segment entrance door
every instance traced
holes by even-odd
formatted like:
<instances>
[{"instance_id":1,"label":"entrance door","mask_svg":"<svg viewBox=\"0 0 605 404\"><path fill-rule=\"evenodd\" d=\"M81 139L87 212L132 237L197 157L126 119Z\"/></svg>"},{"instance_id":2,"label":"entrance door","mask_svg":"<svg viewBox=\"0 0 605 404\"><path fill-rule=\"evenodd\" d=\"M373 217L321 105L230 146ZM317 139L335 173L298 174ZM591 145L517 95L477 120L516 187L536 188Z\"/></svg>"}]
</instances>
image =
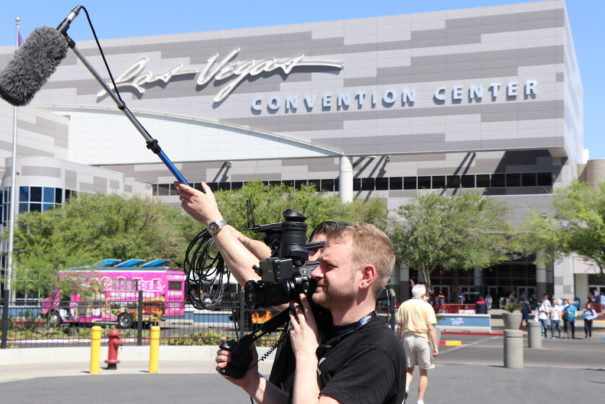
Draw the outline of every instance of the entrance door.
<instances>
[{"instance_id":1,"label":"entrance door","mask_svg":"<svg viewBox=\"0 0 605 404\"><path fill-rule=\"evenodd\" d=\"M527 286L518 286L516 289L517 297L519 301L522 296L525 296L528 300L532 298L536 291L535 287Z\"/></svg>"}]
</instances>

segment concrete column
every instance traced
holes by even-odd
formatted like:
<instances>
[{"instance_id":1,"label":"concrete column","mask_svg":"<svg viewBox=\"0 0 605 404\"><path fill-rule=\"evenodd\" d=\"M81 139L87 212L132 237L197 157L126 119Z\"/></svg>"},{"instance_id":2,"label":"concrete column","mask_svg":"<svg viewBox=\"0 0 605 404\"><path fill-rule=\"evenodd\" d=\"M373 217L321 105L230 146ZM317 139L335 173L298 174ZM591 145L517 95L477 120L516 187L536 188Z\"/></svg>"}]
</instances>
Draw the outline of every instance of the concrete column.
<instances>
[{"instance_id":1,"label":"concrete column","mask_svg":"<svg viewBox=\"0 0 605 404\"><path fill-rule=\"evenodd\" d=\"M523 357L523 331L519 330L504 330L504 367L509 368L524 368Z\"/></svg>"},{"instance_id":2,"label":"concrete column","mask_svg":"<svg viewBox=\"0 0 605 404\"><path fill-rule=\"evenodd\" d=\"M344 203L348 203L353 201L353 168L351 158L348 156L340 156L339 181L339 190L340 200Z\"/></svg>"},{"instance_id":3,"label":"concrete column","mask_svg":"<svg viewBox=\"0 0 605 404\"><path fill-rule=\"evenodd\" d=\"M585 174L586 181L590 184L595 186L605 181L605 159L597 159L595 160L589 160L586 165Z\"/></svg>"},{"instance_id":4,"label":"concrete column","mask_svg":"<svg viewBox=\"0 0 605 404\"><path fill-rule=\"evenodd\" d=\"M574 298L579 296L580 300L581 307L586 303L589 292L588 285L588 274L583 273L581 274L574 274L575 281L574 283L575 285Z\"/></svg>"},{"instance_id":5,"label":"concrete column","mask_svg":"<svg viewBox=\"0 0 605 404\"><path fill-rule=\"evenodd\" d=\"M528 329L528 348L540 349L542 348L541 325L538 321L533 320L529 320L527 329Z\"/></svg>"},{"instance_id":6,"label":"concrete column","mask_svg":"<svg viewBox=\"0 0 605 404\"><path fill-rule=\"evenodd\" d=\"M399 278L398 287L396 291L398 300L400 302L410 299L409 286L409 272L410 272L408 267L403 267L399 269Z\"/></svg>"},{"instance_id":7,"label":"concrete column","mask_svg":"<svg viewBox=\"0 0 605 404\"><path fill-rule=\"evenodd\" d=\"M548 282L547 281L547 268L545 264L541 263L536 265L536 295L541 298L547 291ZM541 251L537 251L537 259L542 258L545 254Z\"/></svg>"}]
</instances>

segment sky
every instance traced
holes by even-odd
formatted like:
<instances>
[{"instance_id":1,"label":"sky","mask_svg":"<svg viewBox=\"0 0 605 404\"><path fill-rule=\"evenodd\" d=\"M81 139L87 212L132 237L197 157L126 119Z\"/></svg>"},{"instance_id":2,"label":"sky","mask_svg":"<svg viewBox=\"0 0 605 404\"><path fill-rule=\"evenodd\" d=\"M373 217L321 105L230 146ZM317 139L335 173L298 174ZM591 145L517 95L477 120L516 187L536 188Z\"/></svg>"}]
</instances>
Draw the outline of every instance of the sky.
<instances>
[{"instance_id":1,"label":"sky","mask_svg":"<svg viewBox=\"0 0 605 404\"><path fill-rule=\"evenodd\" d=\"M147 0L90 0L82 3L88 11L93 25L100 40L106 39L220 30L382 16L520 3L531 0L353 0L263 0L259 1L243 0L212 1L198 0L151 1ZM602 77L605 54L601 43L605 37L605 0L566 0L570 23L584 90L584 124L585 148L589 150L590 159L605 158L605 136L601 120L605 113L602 100L605 95L605 82ZM15 45L15 17L19 17L23 39L34 29L43 25L56 27L78 3L74 0L0 0L0 46ZM72 24L69 33L76 42L93 39L83 11Z\"/></svg>"}]
</instances>

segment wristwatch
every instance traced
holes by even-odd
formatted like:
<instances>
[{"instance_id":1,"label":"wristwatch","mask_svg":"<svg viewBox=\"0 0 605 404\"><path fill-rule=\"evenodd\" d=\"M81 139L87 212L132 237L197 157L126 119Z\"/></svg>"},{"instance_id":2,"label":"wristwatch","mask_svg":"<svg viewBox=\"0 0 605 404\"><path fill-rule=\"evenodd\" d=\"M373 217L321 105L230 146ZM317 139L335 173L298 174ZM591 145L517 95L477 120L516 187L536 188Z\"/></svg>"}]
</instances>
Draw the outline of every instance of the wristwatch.
<instances>
[{"instance_id":1,"label":"wristwatch","mask_svg":"<svg viewBox=\"0 0 605 404\"><path fill-rule=\"evenodd\" d=\"M208 230L211 236L215 236L221 229L227 225L227 222L223 219L221 219L221 220L210 222L207 227Z\"/></svg>"}]
</instances>

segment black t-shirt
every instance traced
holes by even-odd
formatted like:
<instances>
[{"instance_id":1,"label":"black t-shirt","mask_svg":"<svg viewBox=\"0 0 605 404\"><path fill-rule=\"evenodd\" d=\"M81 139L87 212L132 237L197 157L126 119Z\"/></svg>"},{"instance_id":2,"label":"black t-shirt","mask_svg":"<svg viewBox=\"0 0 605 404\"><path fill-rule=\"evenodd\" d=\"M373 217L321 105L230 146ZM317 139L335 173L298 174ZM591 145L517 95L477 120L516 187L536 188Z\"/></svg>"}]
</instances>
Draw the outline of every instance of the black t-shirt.
<instances>
[{"instance_id":1,"label":"black t-shirt","mask_svg":"<svg viewBox=\"0 0 605 404\"><path fill-rule=\"evenodd\" d=\"M401 343L383 319L379 317L371 320L366 325L351 332L351 328L358 327L358 323L340 327L334 327L333 333L329 336L318 350L320 388L321 394L327 395L343 403L352 404L400 404L403 400L406 372L405 356Z\"/></svg>"},{"instance_id":2,"label":"black t-shirt","mask_svg":"<svg viewBox=\"0 0 605 404\"><path fill-rule=\"evenodd\" d=\"M288 392L292 392L295 368L296 364L295 358L289 335L285 335L283 341L277 349L269 380L273 384L282 390ZM320 335L320 339L324 335L329 334L332 329L332 318L330 312L326 309L312 302L310 303L317 322ZM285 327L287 329L289 324L288 322Z\"/></svg>"}]
</instances>

